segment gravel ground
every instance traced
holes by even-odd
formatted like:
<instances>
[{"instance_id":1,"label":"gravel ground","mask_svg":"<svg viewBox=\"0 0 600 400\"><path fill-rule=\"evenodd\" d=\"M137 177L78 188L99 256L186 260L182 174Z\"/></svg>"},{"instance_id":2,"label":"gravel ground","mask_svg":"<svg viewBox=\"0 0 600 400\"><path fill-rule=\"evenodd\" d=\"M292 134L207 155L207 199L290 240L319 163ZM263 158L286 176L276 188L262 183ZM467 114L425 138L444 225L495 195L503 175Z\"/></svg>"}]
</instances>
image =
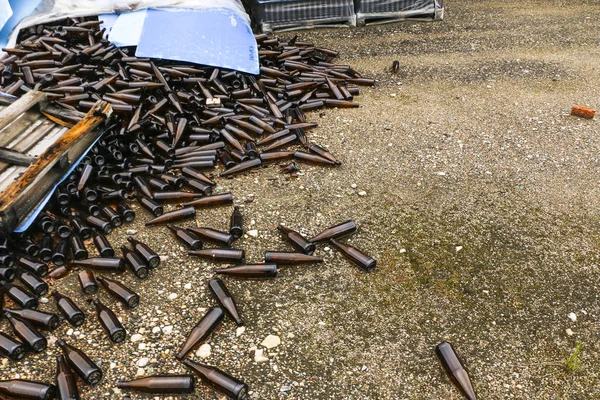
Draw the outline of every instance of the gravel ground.
<instances>
[{"instance_id":1,"label":"gravel ground","mask_svg":"<svg viewBox=\"0 0 600 400\"><path fill-rule=\"evenodd\" d=\"M326 259L324 264L283 267L275 281L225 280L246 319L246 331L236 337L236 326L229 320L210 338L211 354L203 360L245 380L254 399L457 399L461 397L445 376L432 350L443 340L451 341L468 366L476 390L482 399L600 399L599 285L599 119L583 120L567 115L573 103L600 109L599 6L598 0L548 1L515 0L493 1L446 1L446 21L435 23L405 23L366 28L301 32L302 39L342 51L338 62L351 64L365 76L378 78L379 86L362 90L359 110L329 110L309 116L320 125L309 132L309 139L328 148L344 162L340 168L304 166L296 179L281 175L276 166L220 182L219 191L232 191L245 216L247 229L257 229L258 235L241 238L236 247L247 249L247 261L260 262L264 250L288 249L274 229L281 222L310 236L335 223L354 218L360 230L349 240L378 259L378 269L366 275L322 244L316 253ZM100 386L82 388L82 399L122 398L114 382L150 374L186 371L173 355L206 308L215 304L205 285L217 266L190 258L164 227L142 228L148 214L138 209L138 220L108 237L116 247L125 243L127 228L140 231L135 235L168 258L146 281L136 281L129 273L119 278L143 295L140 307L127 311L103 294L99 297L120 313L130 334L140 333L141 341L112 345L102 333L90 306L83 302L74 273L55 284L58 289L76 299L89 312L86 324L73 333L66 322L49 336L51 342L63 337L101 362L106 375ZM19 363L1 362L0 376L53 380L55 347ZM196 224L226 230L231 207L199 211ZM264 351L269 361L256 363L254 350L268 334L280 336L281 345ZM582 343L581 364L572 372L564 364L578 343ZM199 384L195 399L220 398ZM394 59L401 62L397 76L388 70ZM52 301L39 308L53 311Z\"/></svg>"}]
</instances>

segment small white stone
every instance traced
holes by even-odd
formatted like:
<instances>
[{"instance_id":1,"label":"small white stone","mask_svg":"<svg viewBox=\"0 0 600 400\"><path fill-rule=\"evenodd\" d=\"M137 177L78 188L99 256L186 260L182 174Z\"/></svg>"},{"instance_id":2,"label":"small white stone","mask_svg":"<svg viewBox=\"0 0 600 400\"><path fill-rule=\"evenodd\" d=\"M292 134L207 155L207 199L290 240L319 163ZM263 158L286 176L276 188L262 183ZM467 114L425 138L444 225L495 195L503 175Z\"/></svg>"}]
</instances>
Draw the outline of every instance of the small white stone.
<instances>
[{"instance_id":1,"label":"small white stone","mask_svg":"<svg viewBox=\"0 0 600 400\"><path fill-rule=\"evenodd\" d=\"M288 333L287 337L290 338L295 338L295 335L294 334L290 332L291 333Z\"/></svg>"},{"instance_id":2,"label":"small white stone","mask_svg":"<svg viewBox=\"0 0 600 400\"><path fill-rule=\"evenodd\" d=\"M70 336L72 335L74 331L73 329L69 329L66 334L69 336Z\"/></svg>"},{"instance_id":3,"label":"small white stone","mask_svg":"<svg viewBox=\"0 0 600 400\"><path fill-rule=\"evenodd\" d=\"M321 326L325 326L327 324L325 322L321 321L317 323L319 324L317 325Z\"/></svg>"},{"instance_id":4,"label":"small white stone","mask_svg":"<svg viewBox=\"0 0 600 400\"><path fill-rule=\"evenodd\" d=\"M463 246L456 246L455 251L458 252L462 250L463 248Z\"/></svg>"},{"instance_id":5,"label":"small white stone","mask_svg":"<svg viewBox=\"0 0 600 400\"><path fill-rule=\"evenodd\" d=\"M236 337L240 337L245 331L247 329L243 326L239 327L237 327L236 332Z\"/></svg>"},{"instance_id":6,"label":"small white stone","mask_svg":"<svg viewBox=\"0 0 600 400\"><path fill-rule=\"evenodd\" d=\"M140 358L142 359L138 360L137 365L139 367L144 367L148 364L149 360L149 358Z\"/></svg>"},{"instance_id":7,"label":"small white stone","mask_svg":"<svg viewBox=\"0 0 600 400\"><path fill-rule=\"evenodd\" d=\"M159 333L161 331L160 327L155 327L152 329L152 333L155 334Z\"/></svg>"},{"instance_id":8,"label":"small white stone","mask_svg":"<svg viewBox=\"0 0 600 400\"><path fill-rule=\"evenodd\" d=\"M257 349L255 352L254 361L258 363L263 362L269 361L269 358L263 355L263 349Z\"/></svg>"},{"instance_id":9,"label":"small white stone","mask_svg":"<svg viewBox=\"0 0 600 400\"><path fill-rule=\"evenodd\" d=\"M247 233L249 236L256 237L258 236L258 230L250 230L248 231L247 232Z\"/></svg>"},{"instance_id":10,"label":"small white stone","mask_svg":"<svg viewBox=\"0 0 600 400\"><path fill-rule=\"evenodd\" d=\"M136 376L142 376L146 373L145 372L144 368L138 368L136 374Z\"/></svg>"},{"instance_id":11,"label":"small white stone","mask_svg":"<svg viewBox=\"0 0 600 400\"><path fill-rule=\"evenodd\" d=\"M197 351L195 355L203 359L209 357L211 354L211 348L210 344L206 343L205 343L204 344L203 343Z\"/></svg>"},{"instance_id":12,"label":"small white stone","mask_svg":"<svg viewBox=\"0 0 600 400\"><path fill-rule=\"evenodd\" d=\"M129 229L125 232L129 235L135 235L138 231L134 229Z\"/></svg>"},{"instance_id":13,"label":"small white stone","mask_svg":"<svg viewBox=\"0 0 600 400\"><path fill-rule=\"evenodd\" d=\"M568 316L570 320L571 319L574 323L577 319L577 317L575 313L571 312Z\"/></svg>"},{"instance_id":14,"label":"small white stone","mask_svg":"<svg viewBox=\"0 0 600 400\"><path fill-rule=\"evenodd\" d=\"M49 302L49 299L45 297L42 297L38 300L42 303L45 304Z\"/></svg>"},{"instance_id":15,"label":"small white stone","mask_svg":"<svg viewBox=\"0 0 600 400\"><path fill-rule=\"evenodd\" d=\"M167 334L171 334L173 330L173 326L171 325L167 325L169 326L166 326L162 329L163 333Z\"/></svg>"},{"instance_id":16,"label":"small white stone","mask_svg":"<svg viewBox=\"0 0 600 400\"><path fill-rule=\"evenodd\" d=\"M269 335L262 341L261 345L269 349L276 347L280 345L281 341L279 337L275 335Z\"/></svg>"},{"instance_id":17,"label":"small white stone","mask_svg":"<svg viewBox=\"0 0 600 400\"><path fill-rule=\"evenodd\" d=\"M401 253L406 253L406 249L403 248L399 250L400 253L403 254Z\"/></svg>"},{"instance_id":18,"label":"small white stone","mask_svg":"<svg viewBox=\"0 0 600 400\"><path fill-rule=\"evenodd\" d=\"M566 330L567 335L571 336L574 335L574 332L569 328L567 329Z\"/></svg>"},{"instance_id":19,"label":"small white stone","mask_svg":"<svg viewBox=\"0 0 600 400\"><path fill-rule=\"evenodd\" d=\"M332 249L330 247L326 247L325 246L324 251L329 251Z\"/></svg>"},{"instance_id":20,"label":"small white stone","mask_svg":"<svg viewBox=\"0 0 600 400\"><path fill-rule=\"evenodd\" d=\"M171 293L168 297L169 300L174 300L179 296L175 293Z\"/></svg>"},{"instance_id":21,"label":"small white stone","mask_svg":"<svg viewBox=\"0 0 600 400\"><path fill-rule=\"evenodd\" d=\"M184 285L184 289L188 289L187 290L191 289L192 286L191 283L188 283Z\"/></svg>"},{"instance_id":22,"label":"small white stone","mask_svg":"<svg viewBox=\"0 0 600 400\"><path fill-rule=\"evenodd\" d=\"M117 364L113 362L111 363L110 364L110 369L112 369L116 368Z\"/></svg>"},{"instance_id":23,"label":"small white stone","mask_svg":"<svg viewBox=\"0 0 600 400\"><path fill-rule=\"evenodd\" d=\"M138 350L142 350L146 349L146 344L144 343L140 343L138 346Z\"/></svg>"},{"instance_id":24,"label":"small white stone","mask_svg":"<svg viewBox=\"0 0 600 400\"><path fill-rule=\"evenodd\" d=\"M352 185L351 183L351 187L354 189L357 188L357 185L353 183Z\"/></svg>"},{"instance_id":25,"label":"small white stone","mask_svg":"<svg viewBox=\"0 0 600 400\"><path fill-rule=\"evenodd\" d=\"M169 258L169 256L167 255L160 255L159 258L161 262L164 262L168 260Z\"/></svg>"},{"instance_id":26,"label":"small white stone","mask_svg":"<svg viewBox=\"0 0 600 400\"><path fill-rule=\"evenodd\" d=\"M143 340L143 336L140 334L132 334L130 341L134 343Z\"/></svg>"},{"instance_id":27,"label":"small white stone","mask_svg":"<svg viewBox=\"0 0 600 400\"><path fill-rule=\"evenodd\" d=\"M357 194L360 196L366 196L367 192L366 194L366 191L361 191Z\"/></svg>"}]
</instances>

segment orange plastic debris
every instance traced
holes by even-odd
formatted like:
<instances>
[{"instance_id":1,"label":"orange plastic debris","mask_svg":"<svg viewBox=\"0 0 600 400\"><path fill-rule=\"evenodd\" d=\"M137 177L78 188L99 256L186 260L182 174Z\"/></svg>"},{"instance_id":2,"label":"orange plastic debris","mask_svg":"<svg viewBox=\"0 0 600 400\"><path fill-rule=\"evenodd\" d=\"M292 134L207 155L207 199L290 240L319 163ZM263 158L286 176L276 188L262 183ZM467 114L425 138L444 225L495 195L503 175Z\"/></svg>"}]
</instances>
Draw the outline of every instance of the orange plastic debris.
<instances>
[{"instance_id":1,"label":"orange plastic debris","mask_svg":"<svg viewBox=\"0 0 600 400\"><path fill-rule=\"evenodd\" d=\"M571 111L571 115L577 116L580 117L587 119L592 119L596 113L596 110L587 107L581 106L572 106Z\"/></svg>"}]
</instances>

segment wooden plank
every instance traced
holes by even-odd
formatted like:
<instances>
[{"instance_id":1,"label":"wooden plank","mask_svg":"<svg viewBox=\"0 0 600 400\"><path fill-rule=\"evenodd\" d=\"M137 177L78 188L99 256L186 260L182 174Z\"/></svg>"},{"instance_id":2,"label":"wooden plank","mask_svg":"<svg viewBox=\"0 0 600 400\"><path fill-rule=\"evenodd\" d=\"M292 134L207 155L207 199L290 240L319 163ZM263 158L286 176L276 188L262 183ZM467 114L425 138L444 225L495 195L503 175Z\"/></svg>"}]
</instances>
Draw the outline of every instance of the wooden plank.
<instances>
[{"instance_id":1,"label":"wooden plank","mask_svg":"<svg viewBox=\"0 0 600 400\"><path fill-rule=\"evenodd\" d=\"M31 128L32 128L37 124L41 123L41 119L39 114L35 112L30 111L23 114L10 125L0 132L0 141L2 142L1 146L5 147L9 147L12 142L26 131Z\"/></svg>"},{"instance_id":2,"label":"wooden plank","mask_svg":"<svg viewBox=\"0 0 600 400\"><path fill-rule=\"evenodd\" d=\"M32 90L21 97L12 104L0 112L0 131L2 130L10 124L17 118L41 101L45 102L46 98L46 94L44 93ZM7 146L13 139L3 134L0 138L0 146Z\"/></svg>"},{"instance_id":3,"label":"wooden plank","mask_svg":"<svg viewBox=\"0 0 600 400\"><path fill-rule=\"evenodd\" d=\"M30 156L7 148L0 147L0 160L17 165L28 166L34 161L35 161L35 157Z\"/></svg>"},{"instance_id":4,"label":"wooden plank","mask_svg":"<svg viewBox=\"0 0 600 400\"><path fill-rule=\"evenodd\" d=\"M63 156L68 153L71 148L75 146L80 139L94 129L112 113L112 109L109 103L100 101L87 113L85 117L68 132L47 149L43 154L38 157L36 162L29 167L13 184L8 187L4 193L0 194L0 216L7 216L13 200L20 198L27 198L28 193L35 187L35 181L44 180L47 172L58 163ZM75 160L69 160L70 163Z\"/></svg>"}]
</instances>

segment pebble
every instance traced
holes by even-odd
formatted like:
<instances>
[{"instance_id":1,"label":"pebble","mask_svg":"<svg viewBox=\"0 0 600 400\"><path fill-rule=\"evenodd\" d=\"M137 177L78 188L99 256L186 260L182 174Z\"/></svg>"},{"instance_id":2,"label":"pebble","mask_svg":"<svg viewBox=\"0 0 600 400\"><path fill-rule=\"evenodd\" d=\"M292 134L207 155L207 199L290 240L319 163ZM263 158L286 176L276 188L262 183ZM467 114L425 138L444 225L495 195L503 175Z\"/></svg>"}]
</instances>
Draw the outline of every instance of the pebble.
<instances>
[{"instance_id":1,"label":"pebble","mask_svg":"<svg viewBox=\"0 0 600 400\"><path fill-rule=\"evenodd\" d=\"M211 348L210 344L206 343L203 343L199 348L196 353L196 357L197 356L201 358L206 358L210 356L211 354Z\"/></svg>"},{"instance_id":2,"label":"pebble","mask_svg":"<svg viewBox=\"0 0 600 400\"><path fill-rule=\"evenodd\" d=\"M167 325L169 326L166 326L162 329L163 333L167 334L171 334L173 330L173 326L171 325Z\"/></svg>"},{"instance_id":3,"label":"pebble","mask_svg":"<svg viewBox=\"0 0 600 400\"><path fill-rule=\"evenodd\" d=\"M45 304L49 302L49 299L45 297L42 297L38 300L42 303Z\"/></svg>"},{"instance_id":4,"label":"pebble","mask_svg":"<svg viewBox=\"0 0 600 400\"><path fill-rule=\"evenodd\" d=\"M143 336L140 334L132 334L130 341L134 343L143 340Z\"/></svg>"},{"instance_id":5,"label":"pebble","mask_svg":"<svg viewBox=\"0 0 600 400\"><path fill-rule=\"evenodd\" d=\"M358 188L357 187L357 185L353 183L352 185L351 183L351 187L354 189Z\"/></svg>"},{"instance_id":6,"label":"pebble","mask_svg":"<svg viewBox=\"0 0 600 400\"><path fill-rule=\"evenodd\" d=\"M463 246L456 246L455 251L458 252L462 250L463 248Z\"/></svg>"},{"instance_id":7,"label":"pebble","mask_svg":"<svg viewBox=\"0 0 600 400\"><path fill-rule=\"evenodd\" d=\"M279 337L275 335L269 335L262 341L261 345L269 349L276 347L280 345L281 341Z\"/></svg>"},{"instance_id":8,"label":"pebble","mask_svg":"<svg viewBox=\"0 0 600 400\"><path fill-rule=\"evenodd\" d=\"M184 289L189 289L187 290L191 289L192 286L191 283L188 283L184 285Z\"/></svg>"},{"instance_id":9,"label":"pebble","mask_svg":"<svg viewBox=\"0 0 600 400\"><path fill-rule=\"evenodd\" d=\"M568 316L570 320L571 319L574 323L577 319L577 317L575 313L571 312Z\"/></svg>"},{"instance_id":10,"label":"pebble","mask_svg":"<svg viewBox=\"0 0 600 400\"><path fill-rule=\"evenodd\" d=\"M367 192L366 194L366 191L361 191L357 194L360 196L366 196Z\"/></svg>"},{"instance_id":11,"label":"pebble","mask_svg":"<svg viewBox=\"0 0 600 400\"><path fill-rule=\"evenodd\" d=\"M125 232L129 235L135 235L138 231L134 229L129 229Z\"/></svg>"},{"instance_id":12,"label":"pebble","mask_svg":"<svg viewBox=\"0 0 600 400\"><path fill-rule=\"evenodd\" d=\"M138 367L144 367L148 364L149 360L148 358L141 358L137 363Z\"/></svg>"},{"instance_id":13,"label":"pebble","mask_svg":"<svg viewBox=\"0 0 600 400\"><path fill-rule=\"evenodd\" d=\"M138 346L138 350L144 350L146 348L146 344L144 343L140 343Z\"/></svg>"},{"instance_id":14,"label":"pebble","mask_svg":"<svg viewBox=\"0 0 600 400\"><path fill-rule=\"evenodd\" d=\"M159 333L161 331L160 327L155 327L152 329L152 333L155 334Z\"/></svg>"},{"instance_id":15,"label":"pebble","mask_svg":"<svg viewBox=\"0 0 600 400\"><path fill-rule=\"evenodd\" d=\"M258 236L258 230L250 230L248 231L247 232L247 233L249 236L256 237Z\"/></svg>"},{"instance_id":16,"label":"pebble","mask_svg":"<svg viewBox=\"0 0 600 400\"><path fill-rule=\"evenodd\" d=\"M179 296L175 293L171 293L168 297L169 300L174 300Z\"/></svg>"},{"instance_id":17,"label":"pebble","mask_svg":"<svg viewBox=\"0 0 600 400\"><path fill-rule=\"evenodd\" d=\"M136 376L142 376L146 373L145 372L144 368L138 368L136 374Z\"/></svg>"},{"instance_id":18,"label":"pebble","mask_svg":"<svg viewBox=\"0 0 600 400\"><path fill-rule=\"evenodd\" d=\"M245 331L247 329L243 326L239 327L237 327L236 332L236 337L240 337Z\"/></svg>"},{"instance_id":19,"label":"pebble","mask_svg":"<svg viewBox=\"0 0 600 400\"><path fill-rule=\"evenodd\" d=\"M69 329L66 334L69 336L70 336L72 335L74 331L73 329Z\"/></svg>"},{"instance_id":20,"label":"pebble","mask_svg":"<svg viewBox=\"0 0 600 400\"><path fill-rule=\"evenodd\" d=\"M263 362L269 361L269 358L264 355L262 349L257 349L256 351L255 349L254 361L258 363Z\"/></svg>"},{"instance_id":21,"label":"pebble","mask_svg":"<svg viewBox=\"0 0 600 400\"><path fill-rule=\"evenodd\" d=\"M332 250L328 247L325 247L324 250L325 251L329 251Z\"/></svg>"},{"instance_id":22,"label":"pebble","mask_svg":"<svg viewBox=\"0 0 600 400\"><path fill-rule=\"evenodd\" d=\"M567 331L566 332L568 336L570 336L574 335L574 332L569 328L565 330Z\"/></svg>"}]
</instances>

